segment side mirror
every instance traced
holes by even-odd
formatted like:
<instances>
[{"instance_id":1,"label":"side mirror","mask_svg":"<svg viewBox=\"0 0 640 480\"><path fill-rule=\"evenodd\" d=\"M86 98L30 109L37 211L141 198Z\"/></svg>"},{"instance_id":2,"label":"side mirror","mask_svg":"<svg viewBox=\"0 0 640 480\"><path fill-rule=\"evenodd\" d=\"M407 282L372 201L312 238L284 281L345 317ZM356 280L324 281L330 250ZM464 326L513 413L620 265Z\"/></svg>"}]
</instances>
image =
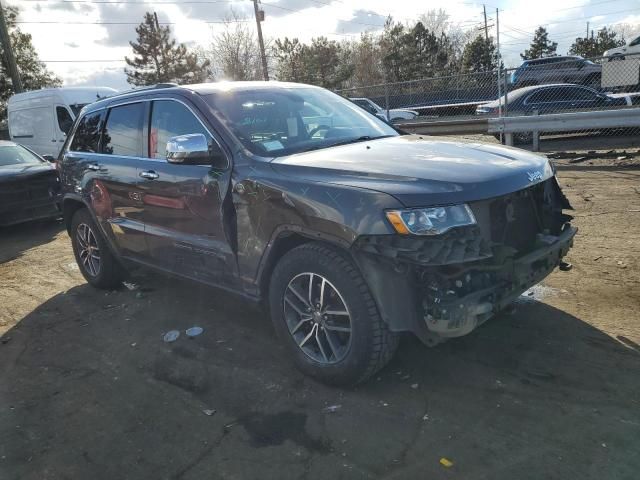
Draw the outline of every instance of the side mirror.
<instances>
[{"instance_id":1,"label":"side mirror","mask_svg":"<svg viewBox=\"0 0 640 480\"><path fill-rule=\"evenodd\" d=\"M42 155L42 158L47 161L51 163L53 163L57 160L51 155Z\"/></svg>"},{"instance_id":2,"label":"side mirror","mask_svg":"<svg viewBox=\"0 0 640 480\"><path fill-rule=\"evenodd\" d=\"M222 163L226 164L226 159L223 153L216 144L210 145L204 134L188 134L172 137L168 141L166 147L166 158L167 162L175 164L196 165L212 165L217 166Z\"/></svg>"}]
</instances>

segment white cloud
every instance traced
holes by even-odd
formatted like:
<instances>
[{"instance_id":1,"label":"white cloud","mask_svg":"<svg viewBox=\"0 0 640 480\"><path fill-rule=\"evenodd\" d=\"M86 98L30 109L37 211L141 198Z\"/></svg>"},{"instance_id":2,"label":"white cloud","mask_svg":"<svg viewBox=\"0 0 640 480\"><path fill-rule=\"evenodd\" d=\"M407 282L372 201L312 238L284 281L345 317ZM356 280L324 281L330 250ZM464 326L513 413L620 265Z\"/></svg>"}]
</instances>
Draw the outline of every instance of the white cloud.
<instances>
[{"instance_id":1,"label":"white cloud","mask_svg":"<svg viewBox=\"0 0 640 480\"><path fill-rule=\"evenodd\" d=\"M332 39L357 38L362 30L379 30L388 15L399 21L412 22L428 10L442 8L450 14L452 21L464 28L477 29L482 26L482 4L469 0L369 0L365 3L360 0L270 0L263 5L266 15L263 30L266 37L298 37L302 42L323 34ZM551 40L559 42L558 53L565 53L575 38L584 35L587 19L591 20L591 28L596 29L608 24L621 22L640 26L640 16L632 12L638 0L613 0L605 4L600 0L495 0L500 8L501 45L506 65L519 64L519 52L527 48L537 25L547 25ZM75 62L49 63L48 67L63 78L65 84L100 82L119 89L126 86L122 63L85 63L80 60L119 60L132 53L127 43L135 38L135 25L21 24L21 29L30 34L42 60L75 60ZM222 28L219 24L208 25L205 20L221 20L230 13L230 7L253 22L251 3L245 0L237 0L230 3L195 4L148 4L116 5L50 2L31 2L12 0L21 10L21 20L34 21L87 22L140 22L145 11L155 9L161 22L171 20L174 35L178 41L197 46L209 44L212 32ZM495 36L495 8L487 8L491 33ZM630 12L609 14L626 10Z\"/></svg>"}]
</instances>

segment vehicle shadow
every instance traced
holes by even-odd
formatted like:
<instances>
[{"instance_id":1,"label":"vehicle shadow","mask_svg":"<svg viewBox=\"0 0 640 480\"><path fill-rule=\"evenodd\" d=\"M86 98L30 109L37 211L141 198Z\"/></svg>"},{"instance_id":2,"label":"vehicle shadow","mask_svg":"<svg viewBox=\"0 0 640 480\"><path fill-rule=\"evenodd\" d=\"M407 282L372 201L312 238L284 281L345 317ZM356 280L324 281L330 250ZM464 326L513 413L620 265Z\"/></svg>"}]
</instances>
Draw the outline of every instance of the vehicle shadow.
<instances>
[{"instance_id":1,"label":"vehicle shadow","mask_svg":"<svg viewBox=\"0 0 640 480\"><path fill-rule=\"evenodd\" d=\"M1 264L20 257L23 252L29 249L49 242L60 232L64 229L64 224L59 220L39 220L6 227L0 227L0 264Z\"/></svg>"},{"instance_id":2,"label":"vehicle shadow","mask_svg":"<svg viewBox=\"0 0 640 480\"><path fill-rule=\"evenodd\" d=\"M534 301L519 304L514 315L500 315L470 335L428 350L412 338L405 338L393 363L365 384L348 390L321 385L293 370L262 309L238 298L168 277L135 276L129 289L104 293L84 284L53 297L26 316L0 339L1 468L3 479L74 478L316 478L490 478L494 479L561 478L602 479L633 478L639 469L640 350L633 339L617 340L568 313ZM201 335L188 339L184 330L195 325L205 329ZM163 334L174 329L182 333L175 342L165 343ZM447 469L438 461L447 457L454 465Z\"/></svg>"}]
</instances>

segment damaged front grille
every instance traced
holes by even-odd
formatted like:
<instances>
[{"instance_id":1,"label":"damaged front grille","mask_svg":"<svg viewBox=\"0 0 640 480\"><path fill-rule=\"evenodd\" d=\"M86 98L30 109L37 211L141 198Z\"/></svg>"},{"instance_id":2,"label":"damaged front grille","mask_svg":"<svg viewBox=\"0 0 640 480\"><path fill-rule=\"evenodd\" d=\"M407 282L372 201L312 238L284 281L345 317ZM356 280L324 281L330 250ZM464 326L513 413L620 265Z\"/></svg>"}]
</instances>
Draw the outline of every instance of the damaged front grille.
<instances>
[{"instance_id":1,"label":"damaged front grille","mask_svg":"<svg viewBox=\"0 0 640 480\"><path fill-rule=\"evenodd\" d=\"M436 265L443 265L474 261L492 257L490 246L477 227L464 227L447 232L442 235L431 237L401 237L396 235L374 236L364 236L359 238L356 243L356 248L364 252L382 255L389 258L403 260L413 263Z\"/></svg>"}]
</instances>

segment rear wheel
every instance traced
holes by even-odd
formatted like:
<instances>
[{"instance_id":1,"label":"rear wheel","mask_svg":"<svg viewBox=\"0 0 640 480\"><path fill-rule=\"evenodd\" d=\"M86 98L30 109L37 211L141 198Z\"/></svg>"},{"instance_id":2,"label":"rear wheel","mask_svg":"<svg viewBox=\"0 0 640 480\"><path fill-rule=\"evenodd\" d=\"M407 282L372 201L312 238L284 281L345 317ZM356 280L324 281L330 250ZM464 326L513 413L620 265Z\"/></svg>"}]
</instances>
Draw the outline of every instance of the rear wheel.
<instances>
[{"instance_id":1,"label":"rear wheel","mask_svg":"<svg viewBox=\"0 0 640 480\"><path fill-rule=\"evenodd\" d=\"M293 249L280 260L272 275L269 295L271 316L277 333L284 343L296 366L303 372L324 382L334 384L354 384L364 381L379 370L391 359L398 343L398 336L390 332L380 316L370 291L358 269L346 254L336 249L317 243L309 243Z\"/></svg>"},{"instance_id":2,"label":"rear wheel","mask_svg":"<svg viewBox=\"0 0 640 480\"><path fill-rule=\"evenodd\" d=\"M118 287L125 276L125 271L112 254L89 212L84 208L75 212L72 219L71 236L72 245L76 261L82 274L89 284L97 288L110 289Z\"/></svg>"}]
</instances>

